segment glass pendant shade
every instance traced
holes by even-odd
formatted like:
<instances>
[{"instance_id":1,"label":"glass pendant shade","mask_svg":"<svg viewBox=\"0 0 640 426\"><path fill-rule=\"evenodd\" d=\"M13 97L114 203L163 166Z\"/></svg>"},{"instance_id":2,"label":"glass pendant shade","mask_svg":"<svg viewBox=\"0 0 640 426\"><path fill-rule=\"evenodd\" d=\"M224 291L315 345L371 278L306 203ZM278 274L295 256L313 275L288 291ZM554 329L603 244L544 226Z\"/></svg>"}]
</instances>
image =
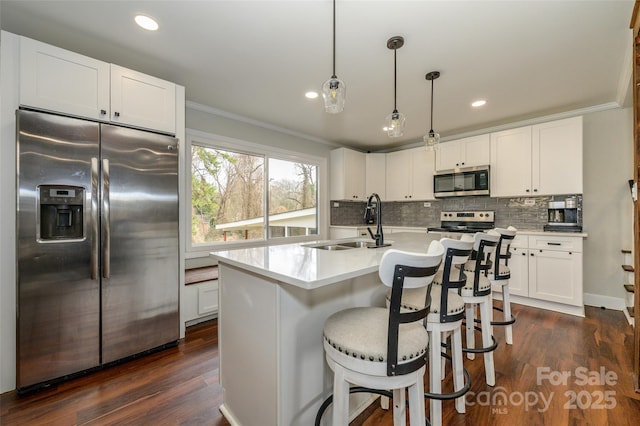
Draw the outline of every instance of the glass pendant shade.
<instances>
[{"instance_id":1,"label":"glass pendant shade","mask_svg":"<svg viewBox=\"0 0 640 426\"><path fill-rule=\"evenodd\" d=\"M386 117L387 124L386 129L387 127L387 132L389 137L399 137L403 136L404 129L405 125L405 116L401 113L396 110Z\"/></svg>"},{"instance_id":2,"label":"glass pendant shade","mask_svg":"<svg viewBox=\"0 0 640 426\"><path fill-rule=\"evenodd\" d=\"M428 134L423 137L423 141L425 142L427 150L432 151L436 148L440 141L440 135L431 129Z\"/></svg>"},{"instance_id":3,"label":"glass pendant shade","mask_svg":"<svg viewBox=\"0 0 640 426\"><path fill-rule=\"evenodd\" d=\"M324 100L325 112L334 114L342 112L344 108L346 96L346 87L345 83L334 75L322 85L322 95Z\"/></svg>"}]
</instances>

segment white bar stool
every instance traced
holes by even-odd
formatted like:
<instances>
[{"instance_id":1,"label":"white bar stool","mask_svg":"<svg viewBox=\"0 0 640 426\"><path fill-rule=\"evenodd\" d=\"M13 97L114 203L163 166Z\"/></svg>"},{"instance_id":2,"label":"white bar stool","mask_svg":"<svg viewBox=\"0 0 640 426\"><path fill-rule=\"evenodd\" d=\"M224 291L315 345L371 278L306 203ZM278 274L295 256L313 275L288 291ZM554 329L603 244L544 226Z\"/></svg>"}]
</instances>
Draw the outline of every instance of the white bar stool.
<instances>
[{"instance_id":1,"label":"white bar stool","mask_svg":"<svg viewBox=\"0 0 640 426\"><path fill-rule=\"evenodd\" d=\"M444 260L438 272L434 278L431 290L431 305L426 325L430 340L429 350L430 422L432 426L442 426L442 399L438 398L442 390L441 381L444 376L444 365L441 354L441 343L446 340L447 336L451 336L451 349L452 367L455 393L463 393L456 400L455 404L457 412L462 413L466 411L464 394L469 390L470 382L465 390L462 348L461 327L465 309L465 302L456 292L466 284L466 277L463 270L454 266L464 264L468 259L473 247L473 242L442 238L440 241L445 249ZM427 289L423 288L405 290L402 299L402 308L408 311L416 311L425 306Z\"/></svg>"},{"instance_id":2,"label":"white bar stool","mask_svg":"<svg viewBox=\"0 0 640 426\"><path fill-rule=\"evenodd\" d=\"M461 240L469 241L473 238L474 243L471 259L461 266L467 274L467 281L460 294L465 302L466 342L466 348L462 350L467 353L467 359L475 359L475 353L483 353L486 381L487 385L495 386L495 370L493 352L497 345L491 333L492 310L491 301L491 284L486 275L491 265L490 258L491 254L495 249L499 240L498 236L479 232L472 237L464 234ZM483 347L475 349L475 321L476 311L479 306L480 313L480 329L482 336Z\"/></svg>"},{"instance_id":3,"label":"white bar stool","mask_svg":"<svg viewBox=\"0 0 640 426\"><path fill-rule=\"evenodd\" d=\"M511 313L509 285L510 279L510 269L508 265L508 261L510 257L510 246L512 241L515 237L517 229L511 226L507 228L495 228L488 233L499 235L499 240L493 255L493 265L488 272L488 277L492 285L500 286L502 294L503 308L493 307L493 309L503 312L503 321L492 321L492 325L505 326L505 340L507 344L513 344L513 337L512 326L515 322L515 318L513 318Z\"/></svg>"},{"instance_id":4,"label":"white bar stool","mask_svg":"<svg viewBox=\"0 0 640 426\"><path fill-rule=\"evenodd\" d=\"M431 283L442 260L444 249L440 242L434 240L425 255L391 249L383 254L378 273L383 284L392 288L390 308L378 307L357 307L338 312L327 318L324 327L324 346L327 363L334 373L333 400L333 426L348 426L350 384L372 389L393 391L394 425L402 426L406 424L406 411L405 388L409 394L409 413L411 425L425 425L424 387L423 378L426 367L429 337L423 323L428 313L430 302L430 296L427 290L428 302L426 308L413 312L401 312L400 304L404 288L431 287ZM316 425L320 420L324 409L331 397L321 407L316 418Z\"/></svg>"}]
</instances>

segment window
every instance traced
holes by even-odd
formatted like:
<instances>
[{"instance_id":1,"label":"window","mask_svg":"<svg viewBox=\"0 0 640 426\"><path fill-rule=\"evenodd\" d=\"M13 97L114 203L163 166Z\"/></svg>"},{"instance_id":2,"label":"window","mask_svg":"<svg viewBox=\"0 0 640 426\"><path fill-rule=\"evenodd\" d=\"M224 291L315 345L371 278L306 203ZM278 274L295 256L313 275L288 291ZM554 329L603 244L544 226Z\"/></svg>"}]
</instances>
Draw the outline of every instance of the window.
<instances>
[{"instance_id":1,"label":"window","mask_svg":"<svg viewBox=\"0 0 640 426\"><path fill-rule=\"evenodd\" d=\"M233 242L254 241L318 235L318 164L305 160L287 159L285 154L240 151L237 147L230 147L222 142L191 140L190 151L191 180L190 185L191 203L191 248Z\"/></svg>"}]
</instances>

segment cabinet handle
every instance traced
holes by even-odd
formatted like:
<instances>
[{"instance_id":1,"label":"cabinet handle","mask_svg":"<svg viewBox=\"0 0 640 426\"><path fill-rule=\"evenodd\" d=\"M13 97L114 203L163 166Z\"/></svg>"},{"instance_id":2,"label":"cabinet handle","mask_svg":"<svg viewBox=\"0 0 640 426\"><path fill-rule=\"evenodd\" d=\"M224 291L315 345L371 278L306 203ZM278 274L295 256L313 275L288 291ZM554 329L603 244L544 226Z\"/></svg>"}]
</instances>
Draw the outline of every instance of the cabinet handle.
<instances>
[{"instance_id":1,"label":"cabinet handle","mask_svg":"<svg viewBox=\"0 0 640 426\"><path fill-rule=\"evenodd\" d=\"M460 163L463 165L465 165L465 162Z\"/></svg>"},{"instance_id":2,"label":"cabinet handle","mask_svg":"<svg viewBox=\"0 0 640 426\"><path fill-rule=\"evenodd\" d=\"M412 198L412 194L411 196L410 194L408 198Z\"/></svg>"},{"instance_id":3,"label":"cabinet handle","mask_svg":"<svg viewBox=\"0 0 640 426\"><path fill-rule=\"evenodd\" d=\"M101 109L100 112L101 115L106 115L107 112L105 111L107 110Z\"/></svg>"},{"instance_id":4,"label":"cabinet handle","mask_svg":"<svg viewBox=\"0 0 640 426\"><path fill-rule=\"evenodd\" d=\"M534 192L537 192L539 190L535 189L534 188Z\"/></svg>"},{"instance_id":5,"label":"cabinet handle","mask_svg":"<svg viewBox=\"0 0 640 426\"><path fill-rule=\"evenodd\" d=\"M547 245L554 246L561 246L561 243L553 242L547 242Z\"/></svg>"},{"instance_id":6,"label":"cabinet handle","mask_svg":"<svg viewBox=\"0 0 640 426\"><path fill-rule=\"evenodd\" d=\"M118 112L116 112L114 113L115 117L119 117L120 115L120 113Z\"/></svg>"},{"instance_id":7,"label":"cabinet handle","mask_svg":"<svg viewBox=\"0 0 640 426\"><path fill-rule=\"evenodd\" d=\"M533 257L534 255L534 253L531 253L530 256Z\"/></svg>"},{"instance_id":8,"label":"cabinet handle","mask_svg":"<svg viewBox=\"0 0 640 426\"><path fill-rule=\"evenodd\" d=\"M526 192L530 192L530 190L528 189L526 189Z\"/></svg>"},{"instance_id":9,"label":"cabinet handle","mask_svg":"<svg viewBox=\"0 0 640 426\"><path fill-rule=\"evenodd\" d=\"M525 256L526 256L526 253L523 252L522 255Z\"/></svg>"}]
</instances>

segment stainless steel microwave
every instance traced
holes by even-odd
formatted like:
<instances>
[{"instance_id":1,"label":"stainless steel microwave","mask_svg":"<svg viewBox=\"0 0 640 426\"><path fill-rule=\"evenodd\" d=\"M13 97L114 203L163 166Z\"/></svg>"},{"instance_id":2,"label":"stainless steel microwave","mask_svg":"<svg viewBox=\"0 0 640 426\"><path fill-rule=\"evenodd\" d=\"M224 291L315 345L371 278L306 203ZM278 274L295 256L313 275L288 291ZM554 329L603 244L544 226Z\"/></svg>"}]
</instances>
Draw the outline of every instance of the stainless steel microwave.
<instances>
[{"instance_id":1,"label":"stainless steel microwave","mask_svg":"<svg viewBox=\"0 0 640 426\"><path fill-rule=\"evenodd\" d=\"M490 181L489 166L476 166L478 167L460 168L439 172L434 175L434 197L439 198L465 196L469 196L490 195Z\"/></svg>"}]
</instances>

